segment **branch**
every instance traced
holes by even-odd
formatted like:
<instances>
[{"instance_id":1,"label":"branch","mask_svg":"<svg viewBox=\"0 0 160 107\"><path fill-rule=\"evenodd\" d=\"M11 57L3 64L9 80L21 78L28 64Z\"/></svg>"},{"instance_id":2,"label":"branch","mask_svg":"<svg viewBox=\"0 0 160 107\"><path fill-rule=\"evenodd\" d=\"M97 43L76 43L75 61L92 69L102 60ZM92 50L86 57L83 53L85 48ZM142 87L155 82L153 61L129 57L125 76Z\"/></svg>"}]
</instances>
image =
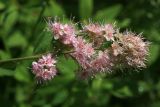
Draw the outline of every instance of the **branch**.
<instances>
[{"instance_id":1,"label":"branch","mask_svg":"<svg viewBox=\"0 0 160 107\"><path fill-rule=\"evenodd\" d=\"M41 57L41 55L37 55L35 56L31 56L18 58L14 58L5 60L0 60L0 64L10 62L16 62L14 61L18 62L16 61L29 60L36 59L40 57Z\"/></svg>"},{"instance_id":2,"label":"branch","mask_svg":"<svg viewBox=\"0 0 160 107\"><path fill-rule=\"evenodd\" d=\"M45 52L47 53L40 54L38 55L25 57L15 58L3 60L0 60L0 64L10 62L16 62L26 60L31 60L40 58L42 55L49 53L52 53L50 52ZM64 51L66 52L62 52L62 54L69 54L75 52L73 51Z\"/></svg>"}]
</instances>

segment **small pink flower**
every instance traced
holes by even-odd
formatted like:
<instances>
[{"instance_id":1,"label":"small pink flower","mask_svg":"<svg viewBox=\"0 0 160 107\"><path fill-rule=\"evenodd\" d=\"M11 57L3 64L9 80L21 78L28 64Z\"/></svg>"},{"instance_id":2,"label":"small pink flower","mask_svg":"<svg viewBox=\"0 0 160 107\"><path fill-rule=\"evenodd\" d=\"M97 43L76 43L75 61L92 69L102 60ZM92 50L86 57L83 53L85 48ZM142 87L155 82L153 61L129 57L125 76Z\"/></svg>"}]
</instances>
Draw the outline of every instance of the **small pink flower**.
<instances>
[{"instance_id":1,"label":"small pink flower","mask_svg":"<svg viewBox=\"0 0 160 107\"><path fill-rule=\"evenodd\" d=\"M99 51L98 56L98 57L91 62L91 65L94 70L101 71L107 71L111 70L111 68L113 65L109 56L106 50L106 52Z\"/></svg>"},{"instance_id":2,"label":"small pink flower","mask_svg":"<svg viewBox=\"0 0 160 107\"><path fill-rule=\"evenodd\" d=\"M102 35L103 32L101 31L103 30L101 26L98 24L90 24L85 26L84 27L84 31L85 31L91 34L91 35L98 36Z\"/></svg>"},{"instance_id":3,"label":"small pink flower","mask_svg":"<svg viewBox=\"0 0 160 107\"><path fill-rule=\"evenodd\" d=\"M85 46L83 50L84 54L89 57L90 57L95 53L94 48L93 48L91 43L87 43L86 45L85 43Z\"/></svg>"},{"instance_id":4,"label":"small pink flower","mask_svg":"<svg viewBox=\"0 0 160 107\"><path fill-rule=\"evenodd\" d=\"M76 52L75 52L71 54L78 62L80 66L84 69L88 68L89 66L90 68L90 64L88 59L84 54L79 51L78 51Z\"/></svg>"},{"instance_id":5,"label":"small pink flower","mask_svg":"<svg viewBox=\"0 0 160 107\"><path fill-rule=\"evenodd\" d=\"M112 25L111 24L107 24L103 26L105 27L103 29L105 33L103 36L107 39L106 40L110 41L111 39L113 42L114 38L114 35L112 35L116 32L115 31Z\"/></svg>"},{"instance_id":6,"label":"small pink flower","mask_svg":"<svg viewBox=\"0 0 160 107\"><path fill-rule=\"evenodd\" d=\"M75 51L82 51L83 47L84 49L85 44L85 40L83 39L81 38L83 37L77 37L76 40L77 41L73 44Z\"/></svg>"},{"instance_id":7,"label":"small pink flower","mask_svg":"<svg viewBox=\"0 0 160 107\"><path fill-rule=\"evenodd\" d=\"M114 57L115 56L116 56L120 54L123 54L123 49L117 42L113 42L113 44L111 45Z\"/></svg>"},{"instance_id":8,"label":"small pink flower","mask_svg":"<svg viewBox=\"0 0 160 107\"><path fill-rule=\"evenodd\" d=\"M62 27L61 23L59 23L55 22L55 23L50 24L50 27L53 33L54 33L54 37L56 40L60 38L60 36L64 35L63 34L62 30L61 32L61 27Z\"/></svg>"},{"instance_id":9,"label":"small pink flower","mask_svg":"<svg viewBox=\"0 0 160 107\"><path fill-rule=\"evenodd\" d=\"M75 42L75 38L76 34L75 36L75 30L73 26L72 25L57 23L59 22L56 22L52 23L49 25L52 32L53 32L54 36L55 39L59 39L62 43L67 44L73 44Z\"/></svg>"},{"instance_id":10,"label":"small pink flower","mask_svg":"<svg viewBox=\"0 0 160 107\"><path fill-rule=\"evenodd\" d=\"M148 50L149 50L148 48L149 44L148 42L144 42L142 38L140 36L136 36L135 34L128 32L122 36L119 37L119 41L118 42L122 45L121 48L123 48L123 52L121 53L124 53L120 55L123 56L124 60L123 58L123 62L126 62L129 66L136 67L145 67L146 56L148 55Z\"/></svg>"},{"instance_id":11,"label":"small pink flower","mask_svg":"<svg viewBox=\"0 0 160 107\"><path fill-rule=\"evenodd\" d=\"M85 43L86 41L80 37L78 37L77 40L77 42L75 42L74 47L75 51L78 52L82 53L83 54L88 57L90 57L95 53L94 48L93 48L91 43Z\"/></svg>"},{"instance_id":12,"label":"small pink flower","mask_svg":"<svg viewBox=\"0 0 160 107\"><path fill-rule=\"evenodd\" d=\"M110 58L109 57L107 51L104 52L100 51L99 52L99 53L97 57L94 58L96 59L93 59L87 60L88 64L89 65L85 67L81 67L83 68L82 71L78 72L78 77L81 79L87 79L91 77L95 77L96 75L96 74L104 72L102 73L105 73L111 71L113 65Z\"/></svg>"},{"instance_id":13,"label":"small pink flower","mask_svg":"<svg viewBox=\"0 0 160 107\"><path fill-rule=\"evenodd\" d=\"M36 78L41 78L43 80L50 80L51 79L56 75L57 71L55 67L56 60L52 58L52 55L50 54L46 54L48 55L42 56L42 58L41 58L36 62L32 62L32 71L36 76Z\"/></svg>"},{"instance_id":14,"label":"small pink flower","mask_svg":"<svg viewBox=\"0 0 160 107\"><path fill-rule=\"evenodd\" d=\"M92 44L86 43L85 44L85 40L80 37L78 37L77 40L74 45L74 50L75 52L71 54L78 62L82 67L83 68L85 69L89 67L90 66L90 62L89 61L92 56L94 53L95 52L92 46Z\"/></svg>"}]
</instances>

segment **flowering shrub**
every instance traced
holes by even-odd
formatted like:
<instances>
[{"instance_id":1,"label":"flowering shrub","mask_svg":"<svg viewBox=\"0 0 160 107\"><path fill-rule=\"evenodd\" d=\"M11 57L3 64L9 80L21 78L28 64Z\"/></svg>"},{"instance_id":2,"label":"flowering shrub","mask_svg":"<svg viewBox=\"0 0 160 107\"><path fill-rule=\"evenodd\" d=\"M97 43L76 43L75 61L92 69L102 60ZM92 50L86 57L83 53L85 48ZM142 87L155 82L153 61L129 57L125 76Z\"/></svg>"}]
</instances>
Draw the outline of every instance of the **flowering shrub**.
<instances>
[{"instance_id":1,"label":"flowering shrub","mask_svg":"<svg viewBox=\"0 0 160 107\"><path fill-rule=\"evenodd\" d=\"M49 80L53 78L56 74L58 72L59 72L56 68L56 63L57 61L55 57L54 57L57 51L62 50L62 54L67 54L75 60L77 61L81 68L78 72L78 76L82 79L87 79L91 77L93 77L97 74L102 73L109 73L114 72L115 69L121 69L118 67L127 68L142 68L146 67L146 57L148 54L148 48L149 44L148 42L144 42L142 37L131 32L125 31L127 32L121 33L114 25L110 24L104 24L102 25L97 23L93 23L86 25L82 25L80 30L76 24L64 24L57 21L52 22L51 20L48 25L49 29L52 34L54 39L61 44L55 49L59 49L58 50L54 50L55 52L44 55L37 62L33 62L32 65L32 69L37 78L39 78L42 80ZM65 53L65 51L70 51L67 53ZM57 55L58 57L58 52Z\"/></svg>"}]
</instances>

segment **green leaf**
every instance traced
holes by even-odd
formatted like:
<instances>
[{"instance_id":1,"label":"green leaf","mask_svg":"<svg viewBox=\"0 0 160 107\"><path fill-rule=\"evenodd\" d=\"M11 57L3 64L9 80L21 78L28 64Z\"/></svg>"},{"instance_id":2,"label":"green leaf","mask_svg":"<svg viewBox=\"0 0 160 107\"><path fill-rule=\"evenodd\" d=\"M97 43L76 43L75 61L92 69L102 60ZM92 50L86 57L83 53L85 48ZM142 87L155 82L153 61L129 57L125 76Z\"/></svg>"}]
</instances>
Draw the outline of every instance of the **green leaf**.
<instances>
[{"instance_id":1,"label":"green leaf","mask_svg":"<svg viewBox=\"0 0 160 107\"><path fill-rule=\"evenodd\" d=\"M160 107L160 101L156 101L152 103L150 107Z\"/></svg>"},{"instance_id":2,"label":"green leaf","mask_svg":"<svg viewBox=\"0 0 160 107\"><path fill-rule=\"evenodd\" d=\"M55 93L61 89L62 89L63 86L58 86L62 84L57 83L57 81L56 82L57 84L51 85L50 86L48 85L42 88L40 88L40 90L37 90L37 93L40 96L50 95L54 93ZM53 79L53 81L55 81L54 79L56 78ZM54 88L56 86L56 88ZM58 85L57 84L58 84Z\"/></svg>"},{"instance_id":3,"label":"green leaf","mask_svg":"<svg viewBox=\"0 0 160 107\"><path fill-rule=\"evenodd\" d=\"M156 89L159 90L160 90L160 80L159 80L156 85Z\"/></svg>"},{"instance_id":4,"label":"green leaf","mask_svg":"<svg viewBox=\"0 0 160 107\"><path fill-rule=\"evenodd\" d=\"M94 90L100 90L102 85L102 79L95 79L94 81L93 79L92 88Z\"/></svg>"},{"instance_id":5,"label":"green leaf","mask_svg":"<svg viewBox=\"0 0 160 107\"><path fill-rule=\"evenodd\" d=\"M25 28L29 28L29 30L31 30L30 27L36 23L36 19L37 20L40 13L40 9L38 8L34 9L25 7L25 9L24 7L22 11L21 9L21 13L18 18L18 21L23 23L24 25L28 25L26 26L25 27Z\"/></svg>"},{"instance_id":6,"label":"green leaf","mask_svg":"<svg viewBox=\"0 0 160 107\"><path fill-rule=\"evenodd\" d=\"M61 73L72 79L74 78L74 74L75 72L78 68L78 66L73 59L69 58L64 58L66 57L63 56L59 57L57 65L57 67L60 71Z\"/></svg>"},{"instance_id":7,"label":"green leaf","mask_svg":"<svg viewBox=\"0 0 160 107\"><path fill-rule=\"evenodd\" d=\"M28 43L27 42L26 38L19 32L15 32L14 34L9 37L6 43L8 47L14 47L18 46L23 47L27 46Z\"/></svg>"},{"instance_id":8,"label":"green leaf","mask_svg":"<svg viewBox=\"0 0 160 107\"><path fill-rule=\"evenodd\" d=\"M8 69L0 68L0 77L7 76L13 76L14 75L14 71Z\"/></svg>"},{"instance_id":9,"label":"green leaf","mask_svg":"<svg viewBox=\"0 0 160 107\"><path fill-rule=\"evenodd\" d=\"M41 33L40 36L39 35L35 43L35 47L34 51L35 55L37 53L45 53L47 51L53 51L52 48L53 48L52 45L52 36L49 32L45 32L45 31Z\"/></svg>"},{"instance_id":10,"label":"green leaf","mask_svg":"<svg viewBox=\"0 0 160 107\"><path fill-rule=\"evenodd\" d=\"M61 71L63 72L61 73L68 74L73 73L78 67L74 60L70 58L65 58L64 56L60 56L58 60L57 66L60 70Z\"/></svg>"},{"instance_id":11,"label":"green leaf","mask_svg":"<svg viewBox=\"0 0 160 107\"><path fill-rule=\"evenodd\" d=\"M5 51L1 50L0 51L0 58L1 60L8 59L11 57L10 54Z\"/></svg>"},{"instance_id":12,"label":"green leaf","mask_svg":"<svg viewBox=\"0 0 160 107\"><path fill-rule=\"evenodd\" d=\"M148 36L147 37L150 41L151 39L151 42L155 43L155 41L159 43L160 43L160 31L156 29L152 29L148 31L147 34Z\"/></svg>"},{"instance_id":13,"label":"green leaf","mask_svg":"<svg viewBox=\"0 0 160 107\"><path fill-rule=\"evenodd\" d=\"M5 6L1 1L0 3L0 10L4 9L5 7Z\"/></svg>"},{"instance_id":14,"label":"green leaf","mask_svg":"<svg viewBox=\"0 0 160 107\"><path fill-rule=\"evenodd\" d=\"M29 80L31 80L29 71L28 64L24 64L22 63L16 66L18 67L16 68L14 76L16 80L20 81L21 82L26 82L27 83L31 81Z\"/></svg>"},{"instance_id":15,"label":"green leaf","mask_svg":"<svg viewBox=\"0 0 160 107\"><path fill-rule=\"evenodd\" d=\"M93 9L93 0L79 0L79 12L81 19L87 19L91 17Z\"/></svg>"},{"instance_id":16,"label":"green leaf","mask_svg":"<svg viewBox=\"0 0 160 107\"><path fill-rule=\"evenodd\" d=\"M16 88L16 94L15 98L16 96L16 101L19 103L23 102L26 98L26 92L25 94L24 89L19 86Z\"/></svg>"},{"instance_id":17,"label":"green leaf","mask_svg":"<svg viewBox=\"0 0 160 107\"><path fill-rule=\"evenodd\" d=\"M149 56L148 57L150 58L147 58L149 63L149 65L153 64L157 59L159 55L160 49L159 45L153 44L151 44L150 47L149 52Z\"/></svg>"},{"instance_id":18,"label":"green leaf","mask_svg":"<svg viewBox=\"0 0 160 107\"><path fill-rule=\"evenodd\" d=\"M54 98L53 103L53 104L58 105L56 104L61 104L62 103L67 99L68 93L66 90L62 90L58 92L57 92Z\"/></svg>"},{"instance_id":19,"label":"green leaf","mask_svg":"<svg viewBox=\"0 0 160 107\"><path fill-rule=\"evenodd\" d=\"M18 12L15 6L13 4L8 10L8 12L6 16L5 18L4 16L5 20L5 26L4 24L5 32L7 32L8 33L14 25L16 22L18 18Z\"/></svg>"},{"instance_id":20,"label":"green leaf","mask_svg":"<svg viewBox=\"0 0 160 107\"><path fill-rule=\"evenodd\" d=\"M122 9L122 6L120 5L115 5L110 7L109 7L102 10L99 10L94 17L96 21L97 20L106 21L111 22L115 21L115 19L118 15Z\"/></svg>"},{"instance_id":21,"label":"green leaf","mask_svg":"<svg viewBox=\"0 0 160 107\"><path fill-rule=\"evenodd\" d=\"M149 91L153 88L152 87L149 83L142 81L141 80L138 84L138 91L141 93L145 93L143 92Z\"/></svg>"},{"instance_id":22,"label":"green leaf","mask_svg":"<svg viewBox=\"0 0 160 107\"><path fill-rule=\"evenodd\" d=\"M125 86L113 92L113 96L114 95L117 97L123 98L126 97L131 97L133 94L129 88L130 87Z\"/></svg>"},{"instance_id":23,"label":"green leaf","mask_svg":"<svg viewBox=\"0 0 160 107\"><path fill-rule=\"evenodd\" d=\"M130 25L131 19L127 18L119 22L117 22L118 25L116 26L120 26L118 27L123 28L128 27L129 23Z\"/></svg>"},{"instance_id":24,"label":"green leaf","mask_svg":"<svg viewBox=\"0 0 160 107\"><path fill-rule=\"evenodd\" d=\"M54 0L53 0L48 3L50 3L49 7L48 5L44 13L45 16L56 16L61 17L65 15L65 13L62 7Z\"/></svg>"},{"instance_id":25,"label":"green leaf","mask_svg":"<svg viewBox=\"0 0 160 107\"><path fill-rule=\"evenodd\" d=\"M104 89L109 90L113 90L113 86L114 87L112 82L106 79L107 80L103 81L102 85Z\"/></svg>"},{"instance_id":26,"label":"green leaf","mask_svg":"<svg viewBox=\"0 0 160 107\"><path fill-rule=\"evenodd\" d=\"M3 25L4 24L5 14L0 14L1 15L0 20L0 25ZM6 32L5 31L5 33L6 33Z\"/></svg>"}]
</instances>

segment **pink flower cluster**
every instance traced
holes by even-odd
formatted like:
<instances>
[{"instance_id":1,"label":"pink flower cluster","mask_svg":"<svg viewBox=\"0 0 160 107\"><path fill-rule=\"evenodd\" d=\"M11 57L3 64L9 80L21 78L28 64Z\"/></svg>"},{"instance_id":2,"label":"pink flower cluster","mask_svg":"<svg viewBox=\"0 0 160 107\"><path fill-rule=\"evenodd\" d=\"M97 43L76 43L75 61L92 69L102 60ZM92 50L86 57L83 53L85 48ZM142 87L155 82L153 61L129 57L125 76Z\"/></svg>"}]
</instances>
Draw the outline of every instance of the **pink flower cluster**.
<instances>
[{"instance_id":1,"label":"pink flower cluster","mask_svg":"<svg viewBox=\"0 0 160 107\"><path fill-rule=\"evenodd\" d=\"M144 42L142 37L141 39L141 37L129 32L125 33L121 33L111 24L106 24L102 25L97 23L96 24L92 23L87 25L82 26L82 29L78 30L78 27L73 24L64 24L54 21L56 22L49 23L49 27L51 32L52 32L54 39L60 42L65 46L70 48L65 48L64 51L73 51L69 53L68 53L73 59L77 61L81 67L81 71L77 73L80 78L85 79L92 77L99 73L109 73L115 69L119 69L117 65L122 65L125 67L129 67L140 68L145 67L146 58L148 54L148 49L149 45L148 42ZM44 56L36 62L33 62L33 72L36 76L41 78L44 80L49 80L56 75L57 71L55 66L56 60L50 55L52 54L47 54L49 55ZM108 42L112 44L110 46L106 47L103 45ZM60 49L61 47L62 46L57 47Z\"/></svg>"},{"instance_id":2,"label":"pink flower cluster","mask_svg":"<svg viewBox=\"0 0 160 107\"><path fill-rule=\"evenodd\" d=\"M50 28L53 33L55 39L56 37L56 40L58 36L58 40L65 44L64 41L64 40L60 39L64 37L63 36L69 37L71 39L65 39L66 42L67 41L71 41L68 43L73 46L72 49L74 52L70 54L79 64L82 68L82 71L84 71L78 74L81 75L82 78L90 76L94 76L97 73L102 72L100 71L106 72L111 70L111 66L113 65L112 61L110 59L109 55L107 51L95 51L95 49L93 46L93 42L90 43L82 37L75 34L75 30L72 29L76 27L68 27L72 25L64 24L62 24L55 22L49 25ZM99 38L103 41L105 39L108 41L113 41L114 38L113 35L115 31L112 25L110 24L103 25L95 24L91 24L84 26L80 33L82 33L90 35L93 40L94 37L95 41L99 42L97 38ZM68 29L68 31L72 31L72 33L70 33L64 32L64 29L60 29L60 27L63 28L67 27ZM64 33L61 33L62 32Z\"/></svg>"},{"instance_id":3,"label":"pink flower cluster","mask_svg":"<svg viewBox=\"0 0 160 107\"><path fill-rule=\"evenodd\" d=\"M62 43L67 44L74 44L71 42L74 42L75 38L75 30L73 26L74 25L63 24L56 22L54 23L50 23L50 26L49 24L51 31L52 31L54 35L54 39L57 39L55 40L59 39Z\"/></svg>"},{"instance_id":4,"label":"pink flower cluster","mask_svg":"<svg viewBox=\"0 0 160 107\"><path fill-rule=\"evenodd\" d=\"M114 41L112 45L113 55L116 56L121 57L120 59L122 60L124 64L129 66L136 67L144 67L146 66L145 63L147 59L146 58L148 54L148 48L149 44L148 42L144 42L142 38L140 36L136 36L136 35L130 32L126 32L128 33L121 35L119 34L117 35L118 41Z\"/></svg>"},{"instance_id":5,"label":"pink flower cluster","mask_svg":"<svg viewBox=\"0 0 160 107\"><path fill-rule=\"evenodd\" d=\"M98 56L91 62L92 67L94 71L103 71L103 72L107 71L107 72L111 70L113 65L113 64L108 52L107 51L107 50L103 52L101 51L98 52Z\"/></svg>"},{"instance_id":6,"label":"pink flower cluster","mask_svg":"<svg viewBox=\"0 0 160 107\"><path fill-rule=\"evenodd\" d=\"M85 40L80 37L79 38L78 36L77 41L74 45L74 52L70 54L74 57L75 57L75 58L85 70L87 68L90 66L90 62L89 62L91 58L95 51L94 52L94 48L93 48L91 43L86 43Z\"/></svg>"},{"instance_id":7,"label":"pink flower cluster","mask_svg":"<svg viewBox=\"0 0 160 107\"><path fill-rule=\"evenodd\" d=\"M113 25L109 24L104 25L96 24L90 24L85 26L84 27L84 31L86 31L88 33L90 34L88 35L95 36L103 37L108 41L112 40L113 42L114 38L113 34L115 33L115 29L114 29Z\"/></svg>"},{"instance_id":8,"label":"pink flower cluster","mask_svg":"<svg viewBox=\"0 0 160 107\"><path fill-rule=\"evenodd\" d=\"M54 58L53 59L51 54L47 54L47 55L42 56L42 58L41 58L36 62L32 62L32 70L34 74L35 74L37 79L44 80L50 80L51 79L56 75L57 71L55 65L56 61Z\"/></svg>"}]
</instances>

